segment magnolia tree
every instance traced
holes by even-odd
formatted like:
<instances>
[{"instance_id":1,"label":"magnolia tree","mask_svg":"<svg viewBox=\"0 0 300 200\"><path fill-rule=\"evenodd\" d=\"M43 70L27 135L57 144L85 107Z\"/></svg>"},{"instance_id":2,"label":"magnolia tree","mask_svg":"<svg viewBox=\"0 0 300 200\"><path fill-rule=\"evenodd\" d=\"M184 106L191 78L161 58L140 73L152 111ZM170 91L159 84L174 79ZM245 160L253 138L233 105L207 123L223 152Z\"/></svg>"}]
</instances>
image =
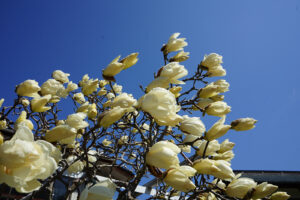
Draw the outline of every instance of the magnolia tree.
<instances>
[{"instance_id":1,"label":"magnolia tree","mask_svg":"<svg viewBox=\"0 0 300 200\"><path fill-rule=\"evenodd\" d=\"M222 66L222 56L215 53L207 54L189 77L187 70L181 63L189 58L189 53L182 50L187 44L184 38L178 38L180 33L174 33L161 49L165 65L158 69L153 81L145 87L141 86L144 95L138 98L122 91L122 86L115 83L117 74L136 64L138 53L134 53L120 60L120 56L116 57L102 72L102 80L90 78L86 73L78 84L68 80L70 74L57 70L52 73L52 77L40 85L36 80L27 80L19 84L15 91L17 96L12 106L2 105L4 100L1 100L0 143L0 183L5 184L24 194L27 199L34 198L42 189L50 191L50 199L55 188L53 183L57 180L62 180L62 176L76 177L63 182L67 187L63 198L68 199L74 193L78 194L76 198L82 200L91 199L136 199L140 197L136 188L152 178L157 179L152 196L142 195L143 199L211 199L261 199L284 200L290 197L284 192L276 191L278 187L265 182L257 183L253 180L234 173L230 163L234 156L233 149L235 144L227 139L221 141L217 140L229 131L245 131L255 127L256 120L252 118L241 118L228 123L225 116L232 111L225 101L223 93L228 91L229 83L222 79L208 83L209 77L221 77L226 75L226 70ZM115 167L133 172L125 181L113 177L112 172ZM67 98L74 108L74 112L63 118L61 102ZM208 129L201 120L206 115L216 116L215 123ZM97 175L102 174L104 168L108 173L107 178L99 180ZM171 52L179 52L172 57ZM98 162L104 159L110 162Z\"/></svg>"}]
</instances>

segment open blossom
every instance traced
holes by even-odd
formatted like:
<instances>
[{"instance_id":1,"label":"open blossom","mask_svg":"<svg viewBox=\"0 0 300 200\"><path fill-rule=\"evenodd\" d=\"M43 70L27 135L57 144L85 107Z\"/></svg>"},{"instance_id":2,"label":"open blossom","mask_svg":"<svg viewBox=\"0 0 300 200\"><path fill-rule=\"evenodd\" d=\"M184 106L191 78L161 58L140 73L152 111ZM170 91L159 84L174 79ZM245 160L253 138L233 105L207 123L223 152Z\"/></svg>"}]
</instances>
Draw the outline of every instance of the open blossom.
<instances>
[{"instance_id":1,"label":"open blossom","mask_svg":"<svg viewBox=\"0 0 300 200\"><path fill-rule=\"evenodd\" d=\"M255 127L255 123L258 121L252 118L239 118L241 119L234 120L231 124L232 129L236 130L237 131L244 131L253 129Z\"/></svg>"},{"instance_id":2,"label":"open blossom","mask_svg":"<svg viewBox=\"0 0 300 200\"><path fill-rule=\"evenodd\" d=\"M34 80L27 80L23 82L16 87L16 93L20 96L36 97L39 96L37 92L41 90L41 89L38 84L39 83Z\"/></svg>"},{"instance_id":3,"label":"open blossom","mask_svg":"<svg viewBox=\"0 0 300 200\"><path fill-rule=\"evenodd\" d=\"M203 174L207 174L215 176L216 178L225 179L229 179L234 177L234 174L230 166L230 163L226 161L222 160L213 160L206 158L204 159L200 159L194 162L193 167L194 168L196 169L198 173Z\"/></svg>"},{"instance_id":4,"label":"open blossom","mask_svg":"<svg viewBox=\"0 0 300 200\"><path fill-rule=\"evenodd\" d=\"M3 143L0 147L0 184L5 183L11 187L13 187L19 192L24 193L28 193L32 191L36 190L40 188L41 184L38 180L43 180L49 177L55 171L57 167L57 162L61 159L61 152L50 143L41 140L35 141L32 133L28 127L24 126L23 127L19 127L12 139Z\"/></svg>"},{"instance_id":5,"label":"open blossom","mask_svg":"<svg viewBox=\"0 0 300 200\"><path fill-rule=\"evenodd\" d=\"M162 77L167 77L169 79L170 83L175 84L186 84L183 81L177 80L187 75L188 73L188 72L183 65L181 65L177 62L172 62L162 67L162 69L159 73L159 76Z\"/></svg>"},{"instance_id":6,"label":"open blossom","mask_svg":"<svg viewBox=\"0 0 300 200\"><path fill-rule=\"evenodd\" d=\"M207 68L208 69L216 68L218 66L223 63L222 58L224 58L220 55L215 53L212 53L208 55L205 55L203 61L202 59L201 65Z\"/></svg>"},{"instance_id":7,"label":"open blossom","mask_svg":"<svg viewBox=\"0 0 300 200\"><path fill-rule=\"evenodd\" d=\"M227 186L226 191L226 193L228 196L238 198L243 199L249 191L255 188L257 184L253 179L247 178L237 178L239 179L235 179Z\"/></svg>"},{"instance_id":8,"label":"open blossom","mask_svg":"<svg viewBox=\"0 0 300 200\"><path fill-rule=\"evenodd\" d=\"M63 90L65 90L64 86L58 81L54 79L48 79L47 81L42 84L41 88L41 92L43 96L46 95L51 94L53 96L57 95L58 97L59 93L63 92Z\"/></svg>"},{"instance_id":9,"label":"open blossom","mask_svg":"<svg viewBox=\"0 0 300 200\"><path fill-rule=\"evenodd\" d=\"M31 108L33 112L44 112L52 108L48 106L44 106L50 101L51 97L51 95L49 94L47 95L46 95L42 97L37 97L31 100Z\"/></svg>"},{"instance_id":10,"label":"open blossom","mask_svg":"<svg viewBox=\"0 0 300 200\"><path fill-rule=\"evenodd\" d=\"M268 184L267 182L264 182L256 186L252 196L251 198L254 199L260 199L270 195L271 194L275 192L278 188L279 187L272 184Z\"/></svg>"},{"instance_id":11,"label":"open blossom","mask_svg":"<svg viewBox=\"0 0 300 200\"><path fill-rule=\"evenodd\" d=\"M66 73L62 72L64 71L59 70L55 70L52 74L52 77L56 80L62 83L66 83L69 82L68 76L70 76L70 74Z\"/></svg>"},{"instance_id":12,"label":"open blossom","mask_svg":"<svg viewBox=\"0 0 300 200\"><path fill-rule=\"evenodd\" d=\"M117 186L109 179L105 179L100 181L91 187L86 187L82 192L80 195L80 196L79 200L100 200L112 200L116 190Z\"/></svg>"},{"instance_id":13,"label":"open blossom","mask_svg":"<svg viewBox=\"0 0 300 200\"><path fill-rule=\"evenodd\" d=\"M175 189L179 191L185 192L189 192L191 190L195 189L196 187L192 181L188 178L194 176L197 171L193 168L189 166L180 166L180 167L172 169L170 169L164 179L163 179L166 184L169 185Z\"/></svg>"},{"instance_id":14,"label":"open blossom","mask_svg":"<svg viewBox=\"0 0 300 200\"><path fill-rule=\"evenodd\" d=\"M72 114L67 117L66 124L73 128L78 129L76 130L81 129L87 127L89 125L88 122L84 121L84 120L87 116L87 114L82 112L80 112Z\"/></svg>"},{"instance_id":15,"label":"open blossom","mask_svg":"<svg viewBox=\"0 0 300 200\"><path fill-rule=\"evenodd\" d=\"M176 126L179 122L183 120L183 118L175 113L180 110L180 106L177 105L176 102L175 96L169 91L163 88L153 88L149 93L145 94L142 100L141 105L142 110L143 110L149 113L155 120L159 125L163 125Z\"/></svg>"},{"instance_id":16,"label":"open blossom","mask_svg":"<svg viewBox=\"0 0 300 200\"><path fill-rule=\"evenodd\" d=\"M115 93L122 93L123 86L119 85L115 83L113 86L113 91L114 89Z\"/></svg>"},{"instance_id":17,"label":"open blossom","mask_svg":"<svg viewBox=\"0 0 300 200\"><path fill-rule=\"evenodd\" d=\"M184 49L182 48L188 45L188 43L184 40L187 38L178 38L180 34L181 33L175 33L171 35L169 39L167 44L165 45L164 49L164 53L167 54L174 51L178 51Z\"/></svg>"},{"instance_id":18,"label":"open blossom","mask_svg":"<svg viewBox=\"0 0 300 200\"><path fill-rule=\"evenodd\" d=\"M231 150L221 153L216 153L218 154L214 155L213 159L216 160L224 160L230 162L231 162L231 161L234 157L235 155L232 150Z\"/></svg>"},{"instance_id":19,"label":"open blossom","mask_svg":"<svg viewBox=\"0 0 300 200\"><path fill-rule=\"evenodd\" d=\"M207 85L199 91L199 95L197 95L201 98L207 98L215 96L221 93L225 92L229 90L229 83L225 81L227 80L220 79L220 80L213 82Z\"/></svg>"},{"instance_id":20,"label":"open blossom","mask_svg":"<svg viewBox=\"0 0 300 200\"><path fill-rule=\"evenodd\" d=\"M136 64L138 60L137 55L138 57L138 53L133 53L129 55L121 60L120 63L123 63L123 70L128 68Z\"/></svg>"},{"instance_id":21,"label":"open blossom","mask_svg":"<svg viewBox=\"0 0 300 200\"><path fill-rule=\"evenodd\" d=\"M154 144L146 155L146 163L149 165L154 166L160 168L168 169L173 167L174 168L178 167L179 165L179 160L177 154L181 151L179 147L176 145L170 142L166 141L161 141Z\"/></svg>"},{"instance_id":22,"label":"open blossom","mask_svg":"<svg viewBox=\"0 0 300 200\"><path fill-rule=\"evenodd\" d=\"M216 139L222 136L227 133L227 132L231 127L230 125L226 125L224 124L225 122L226 116L222 116L224 117L221 117L219 121L218 121L207 131L205 135L205 139L209 141Z\"/></svg>"},{"instance_id":23,"label":"open blossom","mask_svg":"<svg viewBox=\"0 0 300 200\"><path fill-rule=\"evenodd\" d=\"M120 106L122 108L128 108L137 104L137 103L136 99L133 98L131 94L123 93L122 93L116 97L115 98L111 104L109 105L112 107Z\"/></svg>"},{"instance_id":24,"label":"open blossom","mask_svg":"<svg viewBox=\"0 0 300 200\"><path fill-rule=\"evenodd\" d=\"M226 104L225 102L217 101L218 102L214 102L210 104L205 108L205 112L209 115L222 117L223 116L230 112L231 112L231 107Z\"/></svg>"},{"instance_id":25,"label":"open blossom","mask_svg":"<svg viewBox=\"0 0 300 200\"><path fill-rule=\"evenodd\" d=\"M93 92L97 91L98 86L99 88L99 83L98 79L90 79L88 75L89 74L85 74L79 84L80 87L82 87L82 93L87 96L93 93Z\"/></svg>"},{"instance_id":26,"label":"open blossom","mask_svg":"<svg viewBox=\"0 0 300 200\"><path fill-rule=\"evenodd\" d=\"M201 121L199 117L189 117L186 115L183 116L183 121L182 121L180 126L180 130L187 134L191 134L197 136L202 136L203 132L205 132L205 126L202 121Z\"/></svg>"}]
</instances>

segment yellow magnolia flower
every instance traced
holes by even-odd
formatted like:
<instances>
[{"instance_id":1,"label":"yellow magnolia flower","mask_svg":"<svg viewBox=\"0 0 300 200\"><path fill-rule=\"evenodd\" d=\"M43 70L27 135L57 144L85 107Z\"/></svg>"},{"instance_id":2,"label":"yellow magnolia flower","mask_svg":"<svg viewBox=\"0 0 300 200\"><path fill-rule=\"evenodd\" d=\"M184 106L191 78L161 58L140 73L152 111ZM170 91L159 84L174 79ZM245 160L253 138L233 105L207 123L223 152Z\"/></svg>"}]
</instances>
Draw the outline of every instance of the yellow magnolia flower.
<instances>
[{"instance_id":1,"label":"yellow magnolia flower","mask_svg":"<svg viewBox=\"0 0 300 200\"><path fill-rule=\"evenodd\" d=\"M56 80L62 83L66 83L69 82L68 76L70 76L70 74L66 73L62 72L64 71L59 70L55 70L52 74L52 77Z\"/></svg>"},{"instance_id":2,"label":"yellow magnolia flower","mask_svg":"<svg viewBox=\"0 0 300 200\"><path fill-rule=\"evenodd\" d=\"M51 97L51 95L49 94L47 95L46 95L42 97L37 97L31 100L31 108L33 112L44 112L52 108L48 106L44 106L50 101Z\"/></svg>"},{"instance_id":3,"label":"yellow magnolia flower","mask_svg":"<svg viewBox=\"0 0 300 200\"><path fill-rule=\"evenodd\" d=\"M221 117L219 121L218 121L207 131L205 135L205 139L209 141L216 139L226 134L227 132L231 127L231 125L224 125L226 117L227 116L222 116L224 117Z\"/></svg>"},{"instance_id":4,"label":"yellow magnolia flower","mask_svg":"<svg viewBox=\"0 0 300 200\"><path fill-rule=\"evenodd\" d=\"M179 160L177 156L177 154L181 151L179 147L176 145L170 142L166 141L161 141L154 144L146 155L146 163L149 165L157 167L166 169L179 167Z\"/></svg>"},{"instance_id":5,"label":"yellow magnolia flower","mask_svg":"<svg viewBox=\"0 0 300 200\"><path fill-rule=\"evenodd\" d=\"M123 70L128 68L136 64L138 60L137 55L138 57L138 53L133 53L129 55L121 60L120 63L123 63Z\"/></svg>"},{"instance_id":6,"label":"yellow magnolia flower","mask_svg":"<svg viewBox=\"0 0 300 200\"><path fill-rule=\"evenodd\" d=\"M117 106L106 112L101 114L98 119L99 125L105 128L109 127L112 124L117 121L121 119L121 118L127 111L127 109L126 108L122 108L119 106Z\"/></svg>"},{"instance_id":7,"label":"yellow magnolia flower","mask_svg":"<svg viewBox=\"0 0 300 200\"><path fill-rule=\"evenodd\" d=\"M260 199L270 195L275 192L278 188L278 186L271 184L266 183L268 182L264 182L256 186L252 196L251 198L254 199Z\"/></svg>"},{"instance_id":8,"label":"yellow magnolia flower","mask_svg":"<svg viewBox=\"0 0 300 200\"><path fill-rule=\"evenodd\" d=\"M112 200L116 190L117 186L109 179L105 179L100 181L91 187L86 187L82 192L80 195L80 196L79 200L100 200Z\"/></svg>"},{"instance_id":9,"label":"yellow magnolia flower","mask_svg":"<svg viewBox=\"0 0 300 200\"><path fill-rule=\"evenodd\" d=\"M34 127L32 122L30 121L32 120L27 119L27 115L26 111L22 111L20 115L16 121L15 124L15 129L17 130L20 124L21 125L23 126L23 125L27 126L30 130L33 130Z\"/></svg>"},{"instance_id":10,"label":"yellow magnolia flower","mask_svg":"<svg viewBox=\"0 0 300 200\"><path fill-rule=\"evenodd\" d=\"M49 142L56 142L58 141L63 144L72 144L75 140L77 132L75 128L73 128L68 125L59 125L48 131L45 135L45 139Z\"/></svg>"},{"instance_id":11,"label":"yellow magnolia flower","mask_svg":"<svg viewBox=\"0 0 300 200\"><path fill-rule=\"evenodd\" d=\"M191 53L187 52L181 51L179 52L178 52L175 56L170 59L170 62L182 62L188 59L189 58L189 54Z\"/></svg>"},{"instance_id":12,"label":"yellow magnolia flower","mask_svg":"<svg viewBox=\"0 0 300 200\"><path fill-rule=\"evenodd\" d=\"M25 126L21 126L23 127L19 127L12 139L3 143L0 147L0 184L5 183L11 187L15 188L19 192L23 193L27 193L31 192L40 188L41 184L38 180L43 180L49 177L55 171L57 167L57 163L61 158L61 154L59 150L51 144L45 141L37 140L39 141L34 141L33 135L29 128Z\"/></svg>"},{"instance_id":13,"label":"yellow magnolia flower","mask_svg":"<svg viewBox=\"0 0 300 200\"><path fill-rule=\"evenodd\" d=\"M238 119L232 122L231 125L232 129L236 130L237 131L244 131L253 129L255 127L255 123L258 121L252 118L241 118L239 119Z\"/></svg>"},{"instance_id":14,"label":"yellow magnolia flower","mask_svg":"<svg viewBox=\"0 0 300 200\"><path fill-rule=\"evenodd\" d=\"M235 179L227 186L226 191L226 193L228 196L238 198L243 199L249 191L256 187L257 183L252 179L248 178L237 178L239 179Z\"/></svg>"},{"instance_id":15,"label":"yellow magnolia flower","mask_svg":"<svg viewBox=\"0 0 300 200\"><path fill-rule=\"evenodd\" d=\"M230 111L231 113L231 107L226 104L225 102L217 101L218 102L214 102L210 104L205 108L205 112L209 115L222 117L223 116L229 113Z\"/></svg>"},{"instance_id":16,"label":"yellow magnolia flower","mask_svg":"<svg viewBox=\"0 0 300 200\"><path fill-rule=\"evenodd\" d=\"M181 131L187 134L191 134L197 136L202 136L203 132L205 132L205 126L202 121L201 121L199 117L189 117L186 115L183 116L183 121L181 123L180 127L179 127Z\"/></svg>"},{"instance_id":17,"label":"yellow magnolia flower","mask_svg":"<svg viewBox=\"0 0 300 200\"><path fill-rule=\"evenodd\" d=\"M179 191L185 192L189 192L191 190L195 189L196 187L193 182L189 179L189 177L194 176L197 171L193 168L189 166L180 166L180 167L168 170L167 173L167 174L164 179L163 179L166 184L169 185L175 189Z\"/></svg>"},{"instance_id":18,"label":"yellow magnolia flower","mask_svg":"<svg viewBox=\"0 0 300 200\"><path fill-rule=\"evenodd\" d=\"M38 84L39 83L34 80L27 80L23 82L16 87L16 93L20 96L37 97L39 96L37 92L41 90L41 89Z\"/></svg>"},{"instance_id":19,"label":"yellow magnolia flower","mask_svg":"<svg viewBox=\"0 0 300 200\"><path fill-rule=\"evenodd\" d=\"M163 48L164 54L167 54L174 51L179 51L183 49L183 47L187 46L189 44L184 40L187 38L178 38L180 34L181 33L175 33L171 35L167 43Z\"/></svg>"}]
</instances>

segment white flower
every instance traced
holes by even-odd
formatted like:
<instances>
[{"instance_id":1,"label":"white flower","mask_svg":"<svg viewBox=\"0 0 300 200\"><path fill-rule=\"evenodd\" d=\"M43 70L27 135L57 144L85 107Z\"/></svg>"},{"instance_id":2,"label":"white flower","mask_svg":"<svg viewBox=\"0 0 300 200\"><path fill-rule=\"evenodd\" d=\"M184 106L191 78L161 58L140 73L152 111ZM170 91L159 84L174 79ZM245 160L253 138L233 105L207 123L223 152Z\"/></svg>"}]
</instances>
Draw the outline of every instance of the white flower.
<instances>
[{"instance_id":1,"label":"white flower","mask_svg":"<svg viewBox=\"0 0 300 200\"><path fill-rule=\"evenodd\" d=\"M120 120L123 115L127 112L127 108L122 108L119 106L117 106L106 112L102 113L99 117L98 121L100 126L104 127L105 128L109 127L110 125L119 120Z\"/></svg>"},{"instance_id":2,"label":"white flower","mask_svg":"<svg viewBox=\"0 0 300 200\"><path fill-rule=\"evenodd\" d=\"M234 120L231 124L232 129L236 130L237 131L244 131L253 129L255 127L255 123L258 121L252 118L239 118L241 119Z\"/></svg>"},{"instance_id":3,"label":"white flower","mask_svg":"<svg viewBox=\"0 0 300 200\"><path fill-rule=\"evenodd\" d=\"M169 39L167 44L166 45L164 50L165 54L167 54L174 51L178 51L184 49L182 48L188 45L188 43L184 40L187 38L176 38L181 34L179 33L175 33L171 35Z\"/></svg>"},{"instance_id":4,"label":"white flower","mask_svg":"<svg viewBox=\"0 0 300 200\"><path fill-rule=\"evenodd\" d=\"M229 125L224 125L226 117L227 116L222 116L219 121L218 121L207 131L205 135L205 139L209 141L216 139L222 136L227 133L227 131L232 127Z\"/></svg>"},{"instance_id":5,"label":"white flower","mask_svg":"<svg viewBox=\"0 0 300 200\"><path fill-rule=\"evenodd\" d=\"M38 180L43 180L49 177L56 170L57 166L57 161L61 159L61 154L58 149L51 144L45 141L34 141L33 135L29 128L22 126L24 127L19 127L12 139L3 143L0 147L0 184L5 183L11 187L13 187L19 192L23 193L27 193L31 192L40 188L41 184Z\"/></svg>"},{"instance_id":6,"label":"white flower","mask_svg":"<svg viewBox=\"0 0 300 200\"><path fill-rule=\"evenodd\" d=\"M220 145L217 140L213 140L208 143L208 146L207 143L208 141L203 140L199 140L194 143L194 146L198 147L199 149L197 152L198 155L203 156L214 155L216 154L216 150L217 152L220 148ZM204 154L204 149L205 151L205 155Z\"/></svg>"},{"instance_id":7,"label":"white flower","mask_svg":"<svg viewBox=\"0 0 300 200\"><path fill-rule=\"evenodd\" d=\"M77 133L76 129L71 127L68 125L59 125L48 131L45 135L45 139L49 142L56 142L58 141L63 144L72 144L75 140L75 138Z\"/></svg>"},{"instance_id":8,"label":"white flower","mask_svg":"<svg viewBox=\"0 0 300 200\"><path fill-rule=\"evenodd\" d=\"M275 192L278 188L278 186L270 184L266 183L268 182L264 182L256 186L252 196L251 198L254 199L260 199L270 195L271 194Z\"/></svg>"},{"instance_id":9,"label":"white flower","mask_svg":"<svg viewBox=\"0 0 300 200\"><path fill-rule=\"evenodd\" d=\"M82 192L80 195L80 196L79 200L112 200L116 190L117 186L109 179L105 179L105 180L100 181L91 187L86 187Z\"/></svg>"},{"instance_id":10,"label":"white flower","mask_svg":"<svg viewBox=\"0 0 300 200\"><path fill-rule=\"evenodd\" d=\"M55 70L52 74L52 77L56 80L62 83L66 83L69 82L68 76L70 76L70 74L66 73L62 72L64 71L59 70Z\"/></svg>"},{"instance_id":11,"label":"white flower","mask_svg":"<svg viewBox=\"0 0 300 200\"><path fill-rule=\"evenodd\" d=\"M183 65L181 65L177 62L172 62L162 67L162 69L159 74L160 77L167 77L169 79L170 83L177 84L186 84L182 81L177 80L187 75L188 73L188 72Z\"/></svg>"},{"instance_id":12,"label":"white flower","mask_svg":"<svg viewBox=\"0 0 300 200\"><path fill-rule=\"evenodd\" d=\"M76 93L73 95L73 99L80 104L84 103L86 101L84 96L80 91L79 93Z\"/></svg>"},{"instance_id":13,"label":"white flower","mask_svg":"<svg viewBox=\"0 0 300 200\"><path fill-rule=\"evenodd\" d=\"M20 96L36 97L39 96L37 92L41 90L41 89L38 84L39 83L34 80L27 80L18 85L16 89L16 93Z\"/></svg>"},{"instance_id":14,"label":"white flower","mask_svg":"<svg viewBox=\"0 0 300 200\"><path fill-rule=\"evenodd\" d=\"M154 166L160 168L168 169L173 167L174 168L178 167L179 165L179 160L177 156L177 154L181 151L179 147L176 145L170 142L166 141L161 141L154 144L146 155L146 163L149 165Z\"/></svg>"},{"instance_id":15,"label":"white flower","mask_svg":"<svg viewBox=\"0 0 300 200\"><path fill-rule=\"evenodd\" d=\"M29 100L24 98L24 99L21 100L22 105L26 107L29 105L30 105L30 104ZM1 106L0 105L0 107L1 107Z\"/></svg>"},{"instance_id":16,"label":"white flower","mask_svg":"<svg viewBox=\"0 0 300 200\"><path fill-rule=\"evenodd\" d=\"M189 177L194 176L197 171L193 168L189 166L181 166L178 168L170 169L164 179L163 179L165 183L169 185L175 189L179 191L185 192L189 192L191 190L195 189L196 187L193 182L189 179Z\"/></svg>"},{"instance_id":17,"label":"white flower","mask_svg":"<svg viewBox=\"0 0 300 200\"><path fill-rule=\"evenodd\" d=\"M127 135L126 136L122 136L118 141L118 143L119 145L123 145L128 142L129 139Z\"/></svg>"},{"instance_id":18,"label":"white flower","mask_svg":"<svg viewBox=\"0 0 300 200\"><path fill-rule=\"evenodd\" d=\"M42 97L37 97L31 100L31 110L34 112L44 112L52 108L48 106L44 106L50 101L51 97L51 95L49 94L50 95L46 95Z\"/></svg>"},{"instance_id":19,"label":"white flower","mask_svg":"<svg viewBox=\"0 0 300 200\"><path fill-rule=\"evenodd\" d=\"M168 77L162 77L160 76L156 78L146 87L146 92L148 92L152 90L154 88L160 87L161 88L168 88L170 83L170 81Z\"/></svg>"},{"instance_id":20,"label":"white flower","mask_svg":"<svg viewBox=\"0 0 300 200\"><path fill-rule=\"evenodd\" d=\"M121 60L120 63L123 63L123 70L128 68L136 64L138 60L137 55L138 57L138 53L133 53L129 55Z\"/></svg>"},{"instance_id":21,"label":"white flower","mask_svg":"<svg viewBox=\"0 0 300 200\"><path fill-rule=\"evenodd\" d=\"M106 94L107 99L111 99L115 98L115 95L114 94L110 92L111 93Z\"/></svg>"},{"instance_id":22,"label":"white flower","mask_svg":"<svg viewBox=\"0 0 300 200\"><path fill-rule=\"evenodd\" d=\"M225 81L227 80L220 79L220 80L213 82L207 85L199 91L199 95L197 95L201 98L207 98L215 96L221 93L225 92L229 90L229 83Z\"/></svg>"},{"instance_id":23,"label":"white flower","mask_svg":"<svg viewBox=\"0 0 300 200\"><path fill-rule=\"evenodd\" d=\"M218 102L214 102L210 104L205 108L205 112L209 115L217 116L221 117L229 113L230 111L231 113L231 107L226 104L225 102L217 101Z\"/></svg>"},{"instance_id":24,"label":"white flower","mask_svg":"<svg viewBox=\"0 0 300 200\"><path fill-rule=\"evenodd\" d=\"M7 125L6 120L0 120L0 131L2 129L6 129L7 127Z\"/></svg>"},{"instance_id":25,"label":"white flower","mask_svg":"<svg viewBox=\"0 0 300 200\"><path fill-rule=\"evenodd\" d=\"M46 95L51 94L53 96L58 96L58 94L63 92L65 89L63 85L58 81L54 79L48 79L47 81L42 84L41 88L41 92L43 96Z\"/></svg>"},{"instance_id":26,"label":"white flower","mask_svg":"<svg viewBox=\"0 0 300 200\"><path fill-rule=\"evenodd\" d=\"M102 72L103 78L107 79L108 77L108 81L110 77L114 77L117 74L121 72L124 68L124 64L118 61L120 60L118 59L122 56L119 56L117 57L113 60L111 62Z\"/></svg>"},{"instance_id":27,"label":"white flower","mask_svg":"<svg viewBox=\"0 0 300 200\"><path fill-rule=\"evenodd\" d=\"M290 198L290 194L289 196L286 192L275 192L277 193L273 193L270 198L270 200L286 200Z\"/></svg>"},{"instance_id":28,"label":"white flower","mask_svg":"<svg viewBox=\"0 0 300 200\"><path fill-rule=\"evenodd\" d=\"M5 98L1 98L0 101L0 109L2 105L3 105L4 99Z\"/></svg>"},{"instance_id":29,"label":"white flower","mask_svg":"<svg viewBox=\"0 0 300 200\"><path fill-rule=\"evenodd\" d=\"M80 112L72 114L67 117L66 124L73 128L78 129L76 130L81 129L87 127L89 125L88 122L84 121L84 120L87 116L87 114L82 112Z\"/></svg>"},{"instance_id":30,"label":"white flower","mask_svg":"<svg viewBox=\"0 0 300 200\"><path fill-rule=\"evenodd\" d=\"M84 164L80 159L76 160L77 158L77 156L74 156L72 155L67 158L67 163L70 165L67 170L69 174L70 173L76 173L81 172L84 168L85 165Z\"/></svg>"},{"instance_id":31,"label":"white flower","mask_svg":"<svg viewBox=\"0 0 300 200\"><path fill-rule=\"evenodd\" d=\"M96 91L97 91L98 86L99 88L99 83L98 79L90 79L88 75L86 73L86 76L85 74L79 84L82 88L82 93L87 96L91 94Z\"/></svg>"},{"instance_id":32,"label":"white flower","mask_svg":"<svg viewBox=\"0 0 300 200\"><path fill-rule=\"evenodd\" d=\"M214 102L212 99L208 98L199 98L199 102L198 100L197 106L201 108L202 109L204 109L209 105Z\"/></svg>"},{"instance_id":33,"label":"white flower","mask_svg":"<svg viewBox=\"0 0 300 200\"><path fill-rule=\"evenodd\" d=\"M186 115L183 116L183 121L182 121L180 126L180 130L187 134L191 134L197 136L202 136L203 132L205 132L205 126L202 121L201 121L199 117L189 117Z\"/></svg>"},{"instance_id":34,"label":"white flower","mask_svg":"<svg viewBox=\"0 0 300 200\"><path fill-rule=\"evenodd\" d=\"M211 69L209 69L208 74L207 72L208 77L219 77L226 76L226 74L227 74L225 69L220 65L217 66Z\"/></svg>"},{"instance_id":35,"label":"white flower","mask_svg":"<svg viewBox=\"0 0 300 200\"><path fill-rule=\"evenodd\" d=\"M180 110L180 106L177 105L176 102L175 96L169 91L163 88L153 88L149 93L145 94L142 100L141 105L142 110L146 112L150 113L151 116L154 117L155 121L160 125L176 126L179 122L183 120L183 118L175 113Z\"/></svg>"},{"instance_id":36,"label":"white flower","mask_svg":"<svg viewBox=\"0 0 300 200\"><path fill-rule=\"evenodd\" d=\"M122 86L115 83L113 86L113 91L114 89L115 93L122 93L122 89L123 87Z\"/></svg>"},{"instance_id":37,"label":"white flower","mask_svg":"<svg viewBox=\"0 0 300 200\"><path fill-rule=\"evenodd\" d=\"M229 179L234 177L234 174L230 166L230 163L226 161L222 160L213 160L206 158L204 159L200 159L194 162L193 167L194 168L196 169L198 173L203 174L207 174L215 176L216 178L225 179Z\"/></svg>"},{"instance_id":38,"label":"white flower","mask_svg":"<svg viewBox=\"0 0 300 200\"><path fill-rule=\"evenodd\" d=\"M228 185L226 189L226 193L228 196L243 199L246 195L247 193L255 187L256 187L257 183L252 179L248 178L240 178L234 180Z\"/></svg>"},{"instance_id":39,"label":"white flower","mask_svg":"<svg viewBox=\"0 0 300 200\"><path fill-rule=\"evenodd\" d=\"M175 56L170 59L170 62L182 62L188 59L189 58L189 54L191 53L187 52L181 51L179 52L178 52Z\"/></svg>"},{"instance_id":40,"label":"white flower","mask_svg":"<svg viewBox=\"0 0 300 200\"><path fill-rule=\"evenodd\" d=\"M26 111L22 111L20 115L16 121L15 120L15 124L14 126L15 130L17 130L19 126L24 126L24 125L28 127L31 131L33 128L34 127L32 122L28 119L27 120L27 115Z\"/></svg>"},{"instance_id":41,"label":"white flower","mask_svg":"<svg viewBox=\"0 0 300 200\"><path fill-rule=\"evenodd\" d=\"M227 139L223 141L220 146L220 150L217 152L222 153L223 153L227 151L232 150L235 145L235 143L231 142Z\"/></svg>"},{"instance_id":42,"label":"white flower","mask_svg":"<svg viewBox=\"0 0 300 200\"><path fill-rule=\"evenodd\" d=\"M113 100L113 102L109 105L112 107L120 106L122 108L128 108L137 104L137 103L136 99L133 98L131 94L123 93L119 95Z\"/></svg>"},{"instance_id":43,"label":"white flower","mask_svg":"<svg viewBox=\"0 0 300 200\"><path fill-rule=\"evenodd\" d=\"M203 61L202 59L201 65L209 69L215 68L216 67L223 63L222 58L223 57L215 53L212 53L208 55L205 55Z\"/></svg>"}]
</instances>

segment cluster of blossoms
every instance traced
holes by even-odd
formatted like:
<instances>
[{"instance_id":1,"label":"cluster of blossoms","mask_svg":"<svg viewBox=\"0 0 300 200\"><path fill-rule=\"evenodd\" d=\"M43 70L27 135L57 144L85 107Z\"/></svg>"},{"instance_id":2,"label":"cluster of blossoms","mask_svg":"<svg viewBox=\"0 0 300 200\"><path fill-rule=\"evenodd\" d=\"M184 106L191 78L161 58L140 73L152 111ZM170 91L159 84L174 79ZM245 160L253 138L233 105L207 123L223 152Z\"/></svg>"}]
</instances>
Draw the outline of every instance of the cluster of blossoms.
<instances>
[{"instance_id":1,"label":"cluster of blossoms","mask_svg":"<svg viewBox=\"0 0 300 200\"><path fill-rule=\"evenodd\" d=\"M115 83L117 74L136 64L138 53L133 53L122 59L118 55L102 72L102 80L90 78L86 73L77 84L69 80L69 74L59 70L54 71L51 78L40 85L36 80L26 80L16 87L17 98L13 106L2 107L0 122L0 183L4 183L22 193L28 193L33 197L35 191L47 188L52 191L51 183L60 179L63 174L71 175L80 173L81 177L70 183L66 183L66 198L73 193L78 192L80 200L95 199L112 199L118 192L118 199L136 199L139 194L135 192L138 185L151 174L158 179L155 195L151 199L167 199L175 194L180 199L257 199L284 200L290 197L284 192L276 192L277 186L265 182L258 184L254 180L234 174L230 162L234 157L233 148L235 144L227 139L220 143L218 139L226 134L229 130L244 131L254 128L256 120L252 118L241 118L226 124L226 115L232 111L225 101L223 93L229 91L229 83L223 79L209 83L204 80L209 77L221 77L227 75L222 65L222 56L214 53L205 56L196 69L194 75L186 78L188 71L181 63L189 59L189 53L182 50L187 44L184 38L178 38L180 34L175 32L161 50L164 56L164 65L158 70L153 81L143 90L144 94L136 100L133 95L122 91L123 87ZM60 101L68 96L75 108L74 112L65 118L61 118ZM132 176L128 176L126 181L114 178L112 173L116 168L131 171ZM208 130L199 116L209 115L219 117ZM96 175L102 174L108 170L108 178L98 180ZM87 186L81 191L77 188L82 185ZM179 52L171 58L172 52ZM4 102L3 98L0 102L0 108ZM184 85L188 88L183 90Z\"/></svg>"}]
</instances>

